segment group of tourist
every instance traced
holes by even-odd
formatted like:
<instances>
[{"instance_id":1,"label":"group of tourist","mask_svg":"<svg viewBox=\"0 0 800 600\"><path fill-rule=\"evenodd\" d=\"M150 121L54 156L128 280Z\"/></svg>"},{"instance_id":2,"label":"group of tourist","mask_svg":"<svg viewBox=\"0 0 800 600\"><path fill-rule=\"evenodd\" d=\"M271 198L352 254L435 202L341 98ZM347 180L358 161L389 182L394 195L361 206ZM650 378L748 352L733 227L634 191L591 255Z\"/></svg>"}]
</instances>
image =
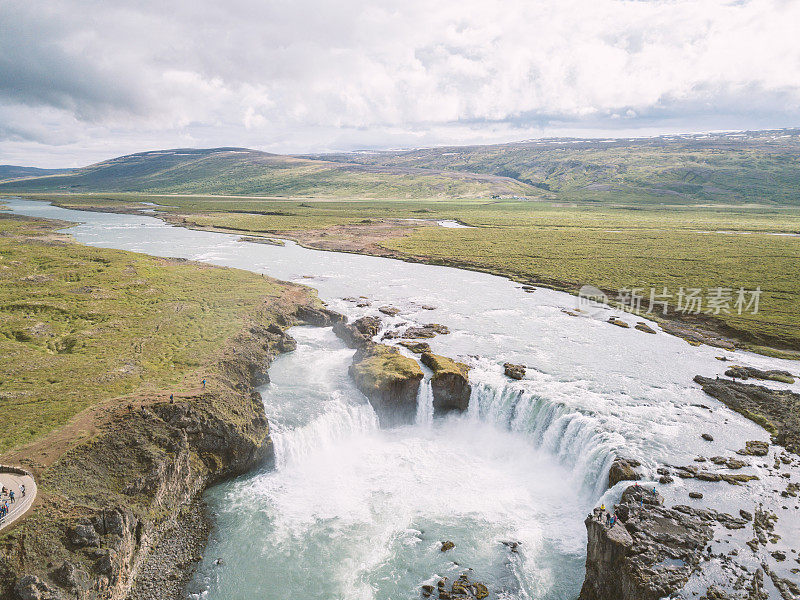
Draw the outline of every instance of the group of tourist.
<instances>
[{"instance_id":1,"label":"group of tourist","mask_svg":"<svg viewBox=\"0 0 800 600\"><path fill-rule=\"evenodd\" d=\"M14 491L3 486L0 490L0 523L7 516L10 511L10 506L16 502L16 494ZM21 498L25 496L25 487L23 483L19 488Z\"/></svg>"},{"instance_id":2,"label":"group of tourist","mask_svg":"<svg viewBox=\"0 0 800 600\"><path fill-rule=\"evenodd\" d=\"M612 511L607 511L605 504L604 503L599 507L605 518L605 523L608 528L612 528L616 524L617 520L616 512ZM639 494L639 503L642 508L644 507L644 501L645 493L637 481L634 486ZM652 490L648 490L656 500L656 503L663 503L663 498L659 498L656 487L653 487Z\"/></svg>"}]
</instances>

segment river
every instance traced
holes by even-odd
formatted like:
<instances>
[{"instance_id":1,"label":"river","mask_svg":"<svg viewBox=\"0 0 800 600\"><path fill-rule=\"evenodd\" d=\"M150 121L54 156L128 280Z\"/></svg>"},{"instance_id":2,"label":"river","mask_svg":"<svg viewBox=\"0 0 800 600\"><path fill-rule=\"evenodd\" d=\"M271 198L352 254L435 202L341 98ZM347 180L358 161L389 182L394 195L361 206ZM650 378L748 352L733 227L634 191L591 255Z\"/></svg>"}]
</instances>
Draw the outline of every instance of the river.
<instances>
[{"instance_id":1,"label":"river","mask_svg":"<svg viewBox=\"0 0 800 600\"><path fill-rule=\"evenodd\" d=\"M188 592L201 600L304 598L308 599L389 600L418 597L421 585L474 568L472 579L487 583L495 598L567 599L576 598L583 580L586 538L583 520L593 506L618 498L622 485L606 491L608 469L615 454L638 459L651 477L661 464L692 464L696 456L731 455L748 440L770 440L767 432L704 394L691 377L721 375L727 365L714 357L724 354L745 365L798 371L796 363L687 343L659 331L656 336L607 324L610 308L577 319L561 311L577 306L574 296L542 288L530 294L508 279L480 273L367 256L310 250L288 241L284 247L238 241L240 236L175 228L153 217L65 210L40 202L15 199L3 201L20 214L80 222L68 231L81 243L237 267L314 287L329 307L352 318L372 314L383 317L384 327L437 322L452 330L429 341L434 352L469 363L473 392L467 413L432 419L428 389L423 385L416 425L381 430L370 406L346 375L353 354L327 329L293 328L298 350L278 358L270 369L271 382L261 390L275 443L277 466L216 486L205 494L215 524L207 551ZM795 502L785 509L772 491L778 483L762 464L746 470L762 477L744 487L682 479L660 490L669 502L689 504L688 490L703 489L702 505L733 514L762 502L776 511L783 541L771 548L790 551L790 540L800 538ZM505 361L529 366L525 380L515 382L502 375ZM395 318L379 314L377 308L388 304L401 310ZM456 543L450 552L439 551L444 539ZM746 538L733 533L729 543L740 546ZM359 307L351 299L363 297L371 306ZM712 443L699 439L702 432L713 435ZM800 385L769 384L800 391Z\"/></svg>"}]
</instances>

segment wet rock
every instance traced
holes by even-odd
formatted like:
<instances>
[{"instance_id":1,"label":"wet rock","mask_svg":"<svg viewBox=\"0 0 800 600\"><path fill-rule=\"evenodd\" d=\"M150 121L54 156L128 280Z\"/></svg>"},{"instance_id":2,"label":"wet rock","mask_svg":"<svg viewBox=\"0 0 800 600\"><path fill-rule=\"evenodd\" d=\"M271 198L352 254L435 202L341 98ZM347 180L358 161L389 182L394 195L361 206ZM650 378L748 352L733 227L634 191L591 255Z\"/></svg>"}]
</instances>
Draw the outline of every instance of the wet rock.
<instances>
[{"instance_id":1,"label":"wet rock","mask_svg":"<svg viewBox=\"0 0 800 600\"><path fill-rule=\"evenodd\" d=\"M713 436L707 433L703 433L701 436L701 438L705 440L710 442L715 440L714 439Z\"/></svg>"},{"instance_id":2,"label":"wet rock","mask_svg":"<svg viewBox=\"0 0 800 600\"><path fill-rule=\"evenodd\" d=\"M441 552L445 552L454 548L455 544L451 541L448 540L441 543L441 549L440 547Z\"/></svg>"},{"instance_id":3,"label":"wet rock","mask_svg":"<svg viewBox=\"0 0 800 600\"><path fill-rule=\"evenodd\" d=\"M617 457L614 460L610 469L608 478L609 487L612 487L621 481L632 481L641 479L641 475L636 469L642 464L636 460Z\"/></svg>"},{"instance_id":4,"label":"wet rock","mask_svg":"<svg viewBox=\"0 0 800 600\"><path fill-rule=\"evenodd\" d=\"M295 315L298 320L309 325L324 327L331 326L335 323L344 321L347 319L342 315L326 308L316 308L304 305L299 305L295 311Z\"/></svg>"},{"instance_id":5,"label":"wet rock","mask_svg":"<svg viewBox=\"0 0 800 600\"><path fill-rule=\"evenodd\" d=\"M512 379L519 380L523 379L525 375L526 371L526 367L523 365L514 364L510 363L504 363L504 369L505 375Z\"/></svg>"},{"instance_id":6,"label":"wet rock","mask_svg":"<svg viewBox=\"0 0 800 600\"><path fill-rule=\"evenodd\" d=\"M434 372L431 381L431 385L433 393L433 403L435 411L440 414L453 410L463 411L468 409L471 392L468 375L470 369L466 364L454 361L449 358L427 352L422 354L421 361Z\"/></svg>"},{"instance_id":7,"label":"wet rock","mask_svg":"<svg viewBox=\"0 0 800 600\"><path fill-rule=\"evenodd\" d=\"M668 475L664 475L659 478L659 483L664 484L668 484L674 482L674 478Z\"/></svg>"},{"instance_id":8,"label":"wet rock","mask_svg":"<svg viewBox=\"0 0 800 600\"><path fill-rule=\"evenodd\" d=\"M378 307L378 311L386 315L390 316L394 316L398 315L401 311L395 307L387 306Z\"/></svg>"},{"instance_id":9,"label":"wet rock","mask_svg":"<svg viewBox=\"0 0 800 600\"><path fill-rule=\"evenodd\" d=\"M434 323L430 323L419 327L409 327L399 336L408 339L429 339L434 337L439 334L444 335L449 334L450 330L446 326Z\"/></svg>"},{"instance_id":10,"label":"wet rock","mask_svg":"<svg viewBox=\"0 0 800 600\"><path fill-rule=\"evenodd\" d=\"M349 324L344 322L337 322L333 327L333 332L351 348L359 348L363 346L373 338L378 332L380 328L381 322L379 318L372 316L366 316L358 319Z\"/></svg>"},{"instance_id":11,"label":"wet rock","mask_svg":"<svg viewBox=\"0 0 800 600\"><path fill-rule=\"evenodd\" d=\"M418 342L406 340L399 341L398 344L407 348L413 353L420 354L431 351L430 345L426 342Z\"/></svg>"},{"instance_id":12,"label":"wet rock","mask_svg":"<svg viewBox=\"0 0 800 600\"><path fill-rule=\"evenodd\" d=\"M637 322L636 326L635 324L635 329L648 333L652 334L656 334L657 332L644 322Z\"/></svg>"},{"instance_id":13,"label":"wet rock","mask_svg":"<svg viewBox=\"0 0 800 600\"><path fill-rule=\"evenodd\" d=\"M769 443L762 441L755 440L753 441L746 441L744 448L736 452L741 455L764 456L768 455Z\"/></svg>"},{"instance_id":14,"label":"wet rock","mask_svg":"<svg viewBox=\"0 0 800 600\"><path fill-rule=\"evenodd\" d=\"M619 318L615 316L613 316L609 318L607 322L620 327L625 328L630 328L630 325L626 322Z\"/></svg>"},{"instance_id":15,"label":"wet rock","mask_svg":"<svg viewBox=\"0 0 800 600\"><path fill-rule=\"evenodd\" d=\"M694 377L694 381L702 386L703 391L763 427L773 435L773 442L783 446L791 452L800 455L800 394L787 390L772 389L757 385L747 384L721 379L706 378L698 375ZM754 449L758 446L764 447L765 441L752 446ZM742 454L752 454L746 450ZM753 454L761 456L765 454Z\"/></svg>"},{"instance_id":16,"label":"wet rock","mask_svg":"<svg viewBox=\"0 0 800 600\"><path fill-rule=\"evenodd\" d=\"M772 557L776 560L780 562L784 561L786 559L786 555L784 552L780 551L774 551L770 553Z\"/></svg>"},{"instance_id":17,"label":"wet rock","mask_svg":"<svg viewBox=\"0 0 800 600\"><path fill-rule=\"evenodd\" d=\"M747 521L752 521L753 517L752 513L742 509L740 509L739 513L741 517Z\"/></svg>"},{"instance_id":18,"label":"wet rock","mask_svg":"<svg viewBox=\"0 0 800 600\"><path fill-rule=\"evenodd\" d=\"M695 499L702 499L704 495L700 492L692 491L690 492L689 493L689 497Z\"/></svg>"},{"instance_id":19,"label":"wet rock","mask_svg":"<svg viewBox=\"0 0 800 600\"><path fill-rule=\"evenodd\" d=\"M413 423L416 414L418 390L424 374L416 360L403 356L396 348L369 342L356 352L350 369L350 373L359 389L369 400L378 415L381 426L388 427L396 425Z\"/></svg>"},{"instance_id":20,"label":"wet rock","mask_svg":"<svg viewBox=\"0 0 800 600\"><path fill-rule=\"evenodd\" d=\"M663 498L636 486L629 486L615 509L619 519L612 528L606 527L602 511L596 509L586 520L588 538L585 580L580 595L580 600L657 600L675 593L685 585L692 573L699 568L703 550L714 534L712 527L696 510L686 506L684 512L661 506Z\"/></svg>"},{"instance_id":21,"label":"wet rock","mask_svg":"<svg viewBox=\"0 0 800 600\"><path fill-rule=\"evenodd\" d=\"M426 597L430 597L433 593L435 588L432 585L426 584L422 586L422 596L428 598Z\"/></svg>"},{"instance_id":22,"label":"wet rock","mask_svg":"<svg viewBox=\"0 0 800 600\"><path fill-rule=\"evenodd\" d=\"M794 376L787 371L775 370L764 371L756 368L736 365L729 368L725 371L725 375L732 378L746 380L750 378L776 381L791 384L795 382Z\"/></svg>"}]
</instances>

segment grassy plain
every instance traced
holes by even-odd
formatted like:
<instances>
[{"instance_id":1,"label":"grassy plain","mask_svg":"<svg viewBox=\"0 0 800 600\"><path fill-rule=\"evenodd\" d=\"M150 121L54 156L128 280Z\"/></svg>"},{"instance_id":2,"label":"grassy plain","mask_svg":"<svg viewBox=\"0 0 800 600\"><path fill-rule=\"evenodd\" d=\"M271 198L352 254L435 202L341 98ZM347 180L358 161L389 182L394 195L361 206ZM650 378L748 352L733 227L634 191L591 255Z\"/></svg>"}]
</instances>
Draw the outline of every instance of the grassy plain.
<instances>
[{"instance_id":1,"label":"grassy plain","mask_svg":"<svg viewBox=\"0 0 800 600\"><path fill-rule=\"evenodd\" d=\"M456 219L472 228L415 227L412 220L404 234L387 237L379 243L388 255L493 272L519 280L537 282L574 292L584 284L592 284L612 294L623 288L643 288L645 296L652 287L659 293L665 288L675 297L680 288L727 288L762 289L758 314L738 314L731 304L731 314L712 315L715 322L754 347L765 345L800 351L800 282L796 276L800 247L800 208L771 206L599 205L562 206L551 203L509 200L397 200L389 201L235 200L213 197L96 195L79 197L45 196L64 206L87 208L95 206L105 210L135 206L141 200L164 204L157 210L180 216L190 225L289 237L304 242L307 233L345 224L366 230L383 219ZM329 247L337 241L335 232L324 238Z\"/></svg>"},{"instance_id":2,"label":"grassy plain","mask_svg":"<svg viewBox=\"0 0 800 600\"><path fill-rule=\"evenodd\" d=\"M248 272L151 257L134 253L82 246L55 232L55 222L13 217L0 213L0 426L0 452L20 446L58 428L91 404L132 393L177 392L198 386L208 362L267 299L279 297L285 286Z\"/></svg>"}]
</instances>

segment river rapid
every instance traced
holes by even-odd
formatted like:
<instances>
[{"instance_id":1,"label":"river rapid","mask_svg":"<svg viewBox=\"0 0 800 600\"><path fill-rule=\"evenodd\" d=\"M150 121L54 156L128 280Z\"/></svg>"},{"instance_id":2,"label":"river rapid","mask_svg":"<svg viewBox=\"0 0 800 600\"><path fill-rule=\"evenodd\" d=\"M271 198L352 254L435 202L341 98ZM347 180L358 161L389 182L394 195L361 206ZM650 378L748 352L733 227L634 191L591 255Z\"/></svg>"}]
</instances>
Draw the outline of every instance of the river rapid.
<instances>
[{"instance_id":1,"label":"river rapid","mask_svg":"<svg viewBox=\"0 0 800 600\"><path fill-rule=\"evenodd\" d=\"M433 419L429 386L421 386L416 424L392 429L379 429L374 411L346 374L353 355L328 329L294 327L298 349L273 361L270 383L261 390L276 450L276 466L215 487L205 494L214 525L206 554L187 593L201 600L304 598L308 599L389 600L418 597L420 586L473 569L469 578L487 583L494 599L573 599L583 582L586 541L583 519L593 506L615 501L625 484L606 491L608 470L615 455L636 458L651 478L658 466L693 464L695 456L733 455L748 440L770 440L766 431L707 396L692 381L693 375L720 376L727 365L714 357L724 355L743 365L799 371L796 363L702 346L696 347L660 331L655 335L608 325L609 308L576 318L561 311L577 306L574 296L541 288L529 294L513 281L487 274L360 255L308 250L288 241L284 247L238 241L240 236L175 228L153 217L65 210L32 200L3 200L16 213L82 223L67 230L81 243L237 267L314 287L329 307L353 319L368 314L382 317L385 329L434 321L452 330L429 341L434 352L469 363L473 393L466 414ZM781 483L765 469L772 456L744 471L762 477L744 487L682 479L659 489L669 503L700 505L735 514L762 502L777 513L782 541L770 549L789 550L800 532L794 498L786 508L773 491ZM526 379L516 382L502 375L505 361L528 365ZM724 532L731 547L742 546L747 536ZM401 310L395 318L380 314L376 308L391 305ZM687 497L688 489L703 490L702 504ZM453 551L440 552L444 539L456 543ZM800 385L768 384L800 392ZM713 435L712 443L700 439L702 432Z\"/></svg>"}]
</instances>

